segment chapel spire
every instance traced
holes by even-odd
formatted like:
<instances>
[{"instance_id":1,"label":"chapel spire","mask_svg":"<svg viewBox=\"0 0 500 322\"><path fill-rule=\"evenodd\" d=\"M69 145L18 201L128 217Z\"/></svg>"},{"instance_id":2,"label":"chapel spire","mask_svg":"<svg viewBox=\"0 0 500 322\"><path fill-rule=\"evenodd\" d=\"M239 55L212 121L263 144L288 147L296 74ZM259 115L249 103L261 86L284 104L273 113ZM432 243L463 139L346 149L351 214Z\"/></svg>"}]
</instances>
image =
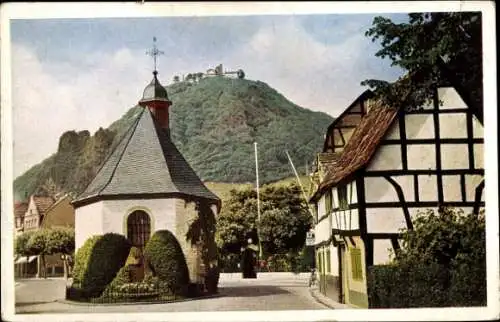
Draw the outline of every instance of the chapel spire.
<instances>
[{"instance_id":1,"label":"chapel spire","mask_svg":"<svg viewBox=\"0 0 500 322\"><path fill-rule=\"evenodd\" d=\"M157 57L165 52L158 50L156 44L156 36L153 39L153 48L145 53L153 57L154 66L153 77L152 81L148 84L144 90L142 99L139 101L139 105L145 108L147 107L161 127L167 130L169 129L169 113L168 108L172 103L168 97L167 91L159 81L157 77L158 72L157 69Z\"/></svg>"}]
</instances>

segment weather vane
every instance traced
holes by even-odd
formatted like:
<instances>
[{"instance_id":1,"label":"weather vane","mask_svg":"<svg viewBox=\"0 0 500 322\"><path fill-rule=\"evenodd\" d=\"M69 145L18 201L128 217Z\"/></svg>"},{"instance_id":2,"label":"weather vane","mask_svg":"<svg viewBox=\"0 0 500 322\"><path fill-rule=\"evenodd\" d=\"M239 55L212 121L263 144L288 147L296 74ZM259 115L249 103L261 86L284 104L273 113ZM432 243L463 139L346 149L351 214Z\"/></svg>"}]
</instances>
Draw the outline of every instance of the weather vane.
<instances>
[{"instance_id":1,"label":"weather vane","mask_svg":"<svg viewBox=\"0 0 500 322\"><path fill-rule=\"evenodd\" d=\"M154 63L154 71L156 74L157 70L157 56L165 54L163 53L165 52L158 50L158 49L156 45L156 37L153 37L153 48L150 50L146 51L146 54L153 57Z\"/></svg>"}]
</instances>

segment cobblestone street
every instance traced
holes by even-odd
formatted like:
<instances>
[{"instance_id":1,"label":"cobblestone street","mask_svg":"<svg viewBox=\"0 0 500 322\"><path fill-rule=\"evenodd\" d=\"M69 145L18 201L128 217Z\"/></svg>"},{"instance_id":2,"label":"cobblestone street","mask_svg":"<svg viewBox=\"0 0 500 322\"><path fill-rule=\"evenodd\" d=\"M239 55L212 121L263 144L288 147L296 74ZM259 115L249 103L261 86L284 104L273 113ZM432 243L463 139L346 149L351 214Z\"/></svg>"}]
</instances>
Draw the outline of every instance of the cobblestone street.
<instances>
[{"instance_id":1,"label":"cobblestone street","mask_svg":"<svg viewBox=\"0 0 500 322\"><path fill-rule=\"evenodd\" d=\"M317 302L311 295L308 286L308 274L295 275L290 273L261 273L257 279L242 279L240 274L222 274L219 284L220 288L219 295L215 297L171 303L157 304L115 305L92 305L68 303L60 300L54 301L57 296L62 298L60 293L64 285L64 280L51 280L50 282L41 280L21 281L16 288L16 302L33 302L34 294L37 294L39 298L50 298L53 302L33 304L16 305L16 313L111 313L144 312L184 312L193 311L197 312L206 311L275 310L307 310L316 309L323 310L329 308ZM48 283L54 284L50 287L46 287Z\"/></svg>"}]
</instances>

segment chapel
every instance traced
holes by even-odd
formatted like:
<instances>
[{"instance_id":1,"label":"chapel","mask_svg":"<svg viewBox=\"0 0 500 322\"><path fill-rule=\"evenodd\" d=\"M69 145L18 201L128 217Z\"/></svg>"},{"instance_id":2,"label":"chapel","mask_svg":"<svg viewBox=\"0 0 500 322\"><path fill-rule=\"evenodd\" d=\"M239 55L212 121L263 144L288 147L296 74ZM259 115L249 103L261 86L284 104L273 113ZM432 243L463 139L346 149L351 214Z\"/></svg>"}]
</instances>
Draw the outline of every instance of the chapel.
<instances>
[{"instance_id":1,"label":"chapel","mask_svg":"<svg viewBox=\"0 0 500 322\"><path fill-rule=\"evenodd\" d=\"M206 187L179 151L171 140L169 124L169 109L172 104L165 89L158 79L158 72L156 68L156 57L159 52L154 45L153 52L155 66L151 82L146 86L138 103L142 108L132 124L109 155L96 175L80 196L72 202L75 209L75 246L77 251L90 236L108 233L117 233L126 236L133 246L143 250L147 242L154 232L160 230L168 230L175 235L183 250L188 265L191 281L198 281L202 263L200 246L191 244L186 238L190 225L198 216L197 206L202 202L209 205L215 216L221 208L221 200Z\"/></svg>"}]
</instances>

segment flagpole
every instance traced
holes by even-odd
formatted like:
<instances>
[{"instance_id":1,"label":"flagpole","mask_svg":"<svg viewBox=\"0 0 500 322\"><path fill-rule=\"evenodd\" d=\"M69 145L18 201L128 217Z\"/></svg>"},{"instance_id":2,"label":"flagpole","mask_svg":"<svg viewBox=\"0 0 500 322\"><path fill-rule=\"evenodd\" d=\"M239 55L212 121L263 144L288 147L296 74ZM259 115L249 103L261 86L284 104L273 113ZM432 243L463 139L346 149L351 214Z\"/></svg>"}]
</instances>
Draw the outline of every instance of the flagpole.
<instances>
[{"instance_id":1,"label":"flagpole","mask_svg":"<svg viewBox=\"0 0 500 322\"><path fill-rule=\"evenodd\" d=\"M297 181L301 189L303 196L305 202L310 213L314 221L314 214L308 201L308 199L302 184L299 176L293 163L288 151L285 150L285 152L289 160L291 166L297 179Z\"/></svg>"},{"instance_id":2,"label":"flagpole","mask_svg":"<svg viewBox=\"0 0 500 322\"><path fill-rule=\"evenodd\" d=\"M256 182L257 202L257 212L258 222L257 229L259 252L259 264L260 266L260 261L262 258L262 251L260 235L260 203L259 186L259 182L258 161L257 142L254 142L255 156L256 176Z\"/></svg>"}]
</instances>

